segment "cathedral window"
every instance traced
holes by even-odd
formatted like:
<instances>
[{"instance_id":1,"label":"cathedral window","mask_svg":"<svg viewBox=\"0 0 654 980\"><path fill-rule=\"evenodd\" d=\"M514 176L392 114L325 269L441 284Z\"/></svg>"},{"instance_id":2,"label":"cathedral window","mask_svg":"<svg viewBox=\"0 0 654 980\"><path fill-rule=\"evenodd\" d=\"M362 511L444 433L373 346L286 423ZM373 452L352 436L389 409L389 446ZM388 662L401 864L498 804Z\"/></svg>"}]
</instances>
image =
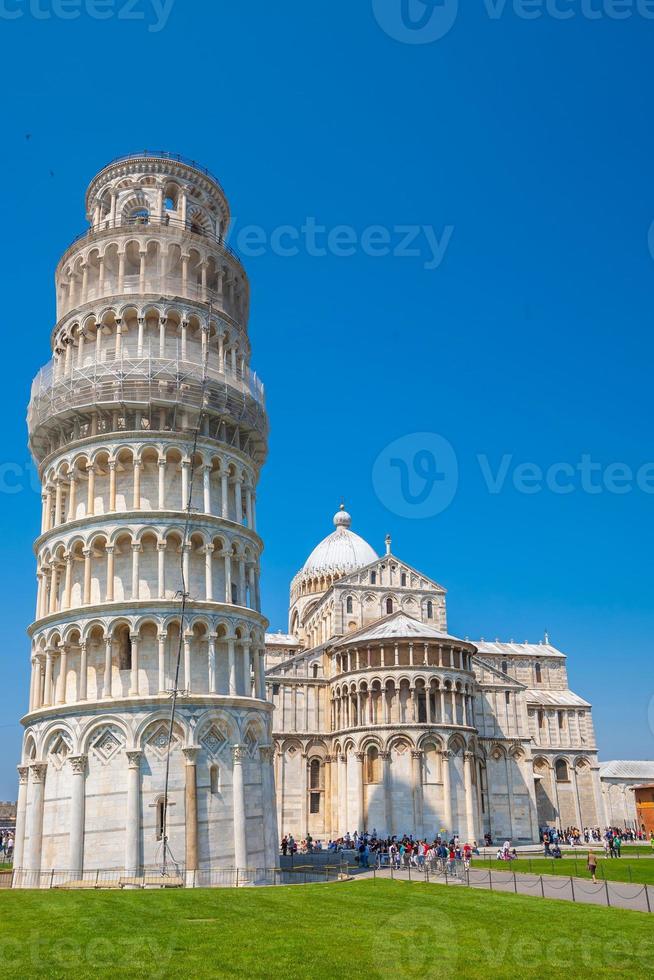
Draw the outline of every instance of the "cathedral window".
<instances>
[{"instance_id":1,"label":"cathedral window","mask_svg":"<svg viewBox=\"0 0 654 980\"><path fill-rule=\"evenodd\" d=\"M314 663L312 666L312 676L317 679L318 673L318 664Z\"/></svg>"},{"instance_id":2,"label":"cathedral window","mask_svg":"<svg viewBox=\"0 0 654 980\"><path fill-rule=\"evenodd\" d=\"M504 674L508 673L508 664L506 660L504 660L501 665L501 669Z\"/></svg>"},{"instance_id":3,"label":"cathedral window","mask_svg":"<svg viewBox=\"0 0 654 980\"><path fill-rule=\"evenodd\" d=\"M505 700L507 705L509 705L511 700L509 691L506 691L505 694Z\"/></svg>"},{"instance_id":4,"label":"cathedral window","mask_svg":"<svg viewBox=\"0 0 654 980\"><path fill-rule=\"evenodd\" d=\"M428 601L427 603L426 612L428 620L433 618L433 605L432 601Z\"/></svg>"},{"instance_id":5,"label":"cathedral window","mask_svg":"<svg viewBox=\"0 0 654 980\"><path fill-rule=\"evenodd\" d=\"M351 614L352 614L353 610L353 602L352 597L348 597L346 600L346 613Z\"/></svg>"},{"instance_id":6,"label":"cathedral window","mask_svg":"<svg viewBox=\"0 0 654 980\"><path fill-rule=\"evenodd\" d=\"M555 767L556 779L557 782L568 782L569 780L568 766L565 760L558 760Z\"/></svg>"},{"instance_id":7,"label":"cathedral window","mask_svg":"<svg viewBox=\"0 0 654 980\"><path fill-rule=\"evenodd\" d=\"M535 666L535 675L536 683L541 683L542 681L542 673L541 666L538 662Z\"/></svg>"},{"instance_id":8,"label":"cathedral window","mask_svg":"<svg viewBox=\"0 0 654 980\"><path fill-rule=\"evenodd\" d=\"M392 614L393 612L393 600L389 597L386 601L386 613L388 614Z\"/></svg>"},{"instance_id":9,"label":"cathedral window","mask_svg":"<svg viewBox=\"0 0 654 980\"><path fill-rule=\"evenodd\" d=\"M220 777L219 770L218 766L214 764L210 768L210 791L213 796L219 793L220 781Z\"/></svg>"},{"instance_id":10,"label":"cathedral window","mask_svg":"<svg viewBox=\"0 0 654 980\"><path fill-rule=\"evenodd\" d=\"M370 576L370 583L375 586L377 580L376 575L376 571L371 571Z\"/></svg>"},{"instance_id":11,"label":"cathedral window","mask_svg":"<svg viewBox=\"0 0 654 980\"><path fill-rule=\"evenodd\" d=\"M559 730L563 730L565 726L565 715L563 711L559 710L557 713L558 719L558 726Z\"/></svg>"},{"instance_id":12,"label":"cathedral window","mask_svg":"<svg viewBox=\"0 0 654 980\"><path fill-rule=\"evenodd\" d=\"M541 731L544 727L545 718L544 717L544 713L541 709L538 712L538 726Z\"/></svg>"},{"instance_id":13,"label":"cathedral window","mask_svg":"<svg viewBox=\"0 0 654 980\"><path fill-rule=\"evenodd\" d=\"M407 578L406 573L401 573L401 586L406 588L407 584Z\"/></svg>"}]
</instances>

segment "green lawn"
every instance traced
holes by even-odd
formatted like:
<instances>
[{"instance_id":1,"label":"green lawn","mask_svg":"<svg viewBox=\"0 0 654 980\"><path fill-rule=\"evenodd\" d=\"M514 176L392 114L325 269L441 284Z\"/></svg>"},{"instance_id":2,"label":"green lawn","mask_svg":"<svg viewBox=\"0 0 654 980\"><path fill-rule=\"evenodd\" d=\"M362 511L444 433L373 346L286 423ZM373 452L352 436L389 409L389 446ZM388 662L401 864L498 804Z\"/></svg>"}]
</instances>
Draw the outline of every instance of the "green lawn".
<instances>
[{"instance_id":1,"label":"green lawn","mask_svg":"<svg viewBox=\"0 0 654 980\"><path fill-rule=\"evenodd\" d=\"M540 858L526 859L519 858L511 862L474 860L472 867L477 868L489 868L493 870L540 874L550 874L568 876L590 877L586 863L586 855L577 854L576 859L574 854L557 860ZM596 851L598 860L597 875L598 880L604 880L654 885L654 861L624 858L616 859L606 859Z\"/></svg>"},{"instance_id":2,"label":"green lawn","mask_svg":"<svg viewBox=\"0 0 654 980\"><path fill-rule=\"evenodd\" d=\"M555 977L650 976L654 950L653 919L645 914L503 894L493 894L462 887L380 880L358 881L334 884L234 890L96 892L0 891L0 907L5 925L0 940L0 975L4 978L47 977L152 977L317 978L489 977Z\"/></svg>"}]
</instances>

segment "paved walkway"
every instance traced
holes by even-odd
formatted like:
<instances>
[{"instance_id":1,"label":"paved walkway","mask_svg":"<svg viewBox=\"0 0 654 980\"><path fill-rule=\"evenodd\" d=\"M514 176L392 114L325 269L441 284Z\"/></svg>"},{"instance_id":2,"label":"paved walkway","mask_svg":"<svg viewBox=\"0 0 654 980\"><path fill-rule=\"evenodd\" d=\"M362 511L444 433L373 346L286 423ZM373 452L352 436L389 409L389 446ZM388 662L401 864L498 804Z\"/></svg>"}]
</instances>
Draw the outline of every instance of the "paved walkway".
<instances>
[{"instance_id":1,"label":"paved walkway","mask_svg":"<svg viewBox=\"0 0 654 980\"><path fill-rule=\"evenodd\" d=\"M447 887L469 886L474 888L554 899L647 912L654 911L654 886L639 885L617 882L599 882L595 884L589 879L519 873L472 867L463 880L447 877ZM393 871L393 879L422 882L426 880L424 873L414 869L410 870ZM391 878L388 868L376 872L372 870L356 872L355 878ZM444 876L429 874L428 882L446 886Z\"/></svg>"}]
</instances>

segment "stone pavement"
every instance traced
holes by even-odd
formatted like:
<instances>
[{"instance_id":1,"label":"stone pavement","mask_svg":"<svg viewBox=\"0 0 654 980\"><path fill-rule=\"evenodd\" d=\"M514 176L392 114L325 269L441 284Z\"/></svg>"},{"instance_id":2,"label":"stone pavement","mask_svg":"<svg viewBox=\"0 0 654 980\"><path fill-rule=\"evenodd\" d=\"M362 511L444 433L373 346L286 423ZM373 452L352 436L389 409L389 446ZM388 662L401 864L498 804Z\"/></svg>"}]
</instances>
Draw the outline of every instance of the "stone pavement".
<instances>
[{"instance_id":1,"label":"stone pavement","mask_svg":"<svg viewBox=\"0 0 654 980\"><path fill-rule=\"evenodd\" d=\"M474 888L554 899L646 912L654 911L654 886L640 885L617 882L599 882L595 884L589 879L570 877L531 874L472 867L462 878L439 875L431 873L427 876L417 869L393 871L393 880L428 882L450 887L470 886ZM354 872L356 878L391 878L389 869L358 871Z\"/></svg>"}]
</instances>

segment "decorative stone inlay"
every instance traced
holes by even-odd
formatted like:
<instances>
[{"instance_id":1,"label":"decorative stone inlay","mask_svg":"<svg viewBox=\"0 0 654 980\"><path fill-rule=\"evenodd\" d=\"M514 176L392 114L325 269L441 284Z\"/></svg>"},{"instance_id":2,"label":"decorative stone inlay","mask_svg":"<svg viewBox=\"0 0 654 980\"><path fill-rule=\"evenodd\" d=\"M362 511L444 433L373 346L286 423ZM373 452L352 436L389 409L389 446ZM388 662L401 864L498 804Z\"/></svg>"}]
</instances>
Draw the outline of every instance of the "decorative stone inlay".
<instances>
[{"instance_id":1,"label":"decorative stone inlay","mask_svg":"<svg viewBox=\"0 0 654 980\"><path fill-rule=\"evenodd\" d=\"M96 758L104 765L110 761L120 749L123 744L123 739L121 731L113 726L109 726L102 730L91 745L91 750Z\"/></svg>"},{"instance_id":2,"label":"decorative stone inlay","mask_svg":"<svg viewBox=\"0 0 654 980\"><path fill-rule=\"evenodd\" d=\"M162 723L154 732L147 741L147 745L159 759L163 760L167 754L169 738L169 727ZM176 748L180 740L174 731L170 740L170 748L171 752Z\"/></svg>"},{"instance_id":3,"label":"decorative stone inlay","mask_svg":"<svg viewBox=\"0 0 654 980\"><path fill-rule=\"evenodd\" d=\"M58 733L51 746L48 756L54 767L57 771L61 770L64 763L71 750L71 740L65 733Z\"/></svg>"},{"instance_id":4,"label":"decorative stone inlay","mask_svg":"<svg viewBox=\"0 0 654 980\"><path fill-rule=\"evenodd\" d=\"M201 744L204 748L209 756L216 757L221 754L228 742L226 737L216 724L211 726L204 736L200 740Z\"/></svg>"}]
</instances>

